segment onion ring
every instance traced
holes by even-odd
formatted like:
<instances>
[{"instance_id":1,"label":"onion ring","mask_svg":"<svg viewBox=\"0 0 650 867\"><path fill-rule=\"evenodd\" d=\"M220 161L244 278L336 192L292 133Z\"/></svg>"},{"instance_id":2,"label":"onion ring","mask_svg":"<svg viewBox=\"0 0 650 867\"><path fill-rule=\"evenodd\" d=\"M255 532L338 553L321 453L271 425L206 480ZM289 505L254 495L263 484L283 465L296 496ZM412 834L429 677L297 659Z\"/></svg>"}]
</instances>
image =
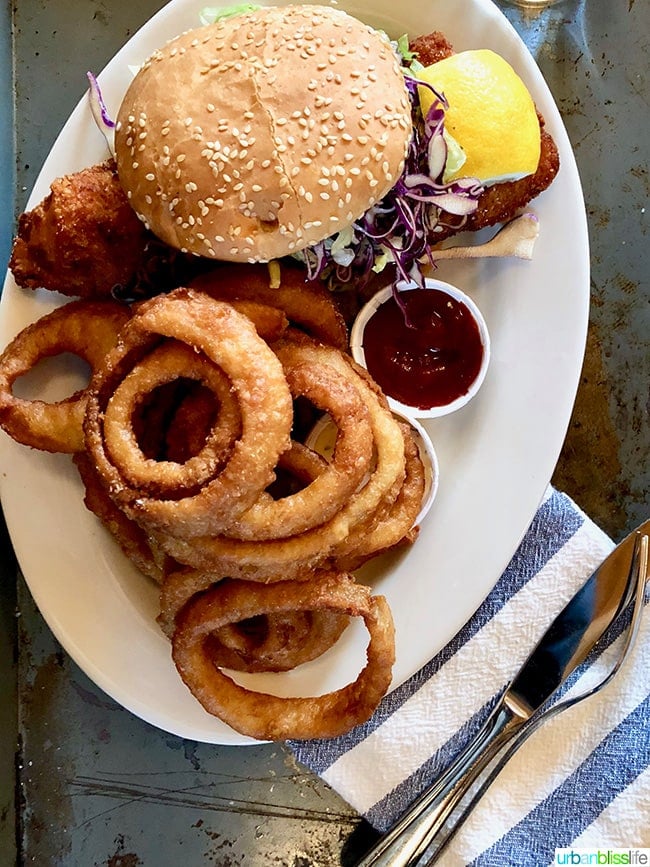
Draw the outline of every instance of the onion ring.
<instances>
[{"instance_id":1,"label":"onion ring","mask_svg":"<svg viewBox=\"0 0 650 867\"><path fill-rule=\"evenodd\" d=\"M93 513L114 539L130 562L144 575L158 584L162 583L166 573L181 567L162 551L136 522L128 518L108 495L92 462L84 452L78 452L72 457L78 471L85 489L84 502L89 511Z\"/></svg>"},{"instance_id":2,"label":"onion ring","mask_svg":"<svg viewBox=\"0 0 650 867\"><path fill-rule=\"evenodd\" d=\"M369 379L359 374L347 356L333 348L318 344L306 338L299 342L282 340L275 348L283 363L290 364L294 361L310 361L330 365L358 390L368 407L376 452L375 466L365 485L351 496L345 506L324 524L300 534L286 538L260 541L240 540L223 535L205 535L193 537L191 542L170 535L156 534L157 543L180 563L235 578L264 581L282 573L286 579L299 579L326 559L333 549L347 538L353 527L375 511L398 482L403 481L405 470L404 440L400 426L389 410L384 397L371 384Z\"/></svg>"},{"instance_id":3,"label":"onion ring","mask_svg":"<svg viewBox=\"0 0 650 867\"><path fill-rule=\"evenodd\" d=\"M164 432L164 456L167 460L182 464L201 450L214 426L220 408L213 392L198 383L192 382L184 392Z\"/></svg>"},{"instance_id":4,"label":"onion ring","mask_svg":"<svg viewBox=\"0 0 650 867\"><path fill-rule=\"evenodd\" d=\"M331 568L343 571L354 571L370 559L398 546L410 544L415 540L418 531L414 524L421 506L425 488L425 471L414 436L409 425L401 424L405 445L406 469L405 477L392 503L390 498L371 515L353 529L347 539L336 548L330 562Z\"/></svg>"},{"instance_id":5,"label":"onion ring","mask_svg":"<svg viewBox=\"0 0 650 867\"><path fill-rule=\"evenodd\" d=\"M331 611L292 611L257 615L235 624L226 625L210 635L205 649L215 667L248 672L276 672L289 671L322 655L336 643L349 623L349 615Z\"/></svg>"},{"instance_id":6,"label":"onion ring","mask_svg":"<svg viewBox=\"0 0 650 867\"><path fill-rule=\"evenodd\" d=\"M276 469L284 470L304 485L311 484L327 467L327 461L317 452L300 442L292 440L290 449L281 455Z\"/></svg>"},{"instance_id":7,"label":"onion ring","mask_svg":"<svg viewBox=\"0 0 650 867\"><path fill-rule=\"evenodd\" d=\"M225 462L240 431L240 416L238 406L230 387L230 382L221 369L206 363L205 358L187 345L171 340L158 345L130 371L118 385L108 401L104 412L103 429L106 454L128 484L151 496L178 497L180 492L196 489L210 479ZM156 388L178 380L181 377L200 383L216 396L219 406L217 418L200 450L182 463L166 460L155 460L144 455L137 441L132 419L139 403Z\"/></svg>"},{"instance_id":8,"label":"onion ring","mask_svg":"<svg viewBox=\"0 0 650 867\"><path fill-rule=\"evenodd\" d=\"M356 388L336 375L333 369L326 365L300 362L285 367L285 375L294 398L301 396L306 398L321 410L328 413L338 429L332 461L326 465L326 469L306 487L290 496L275 500L267 493L262 494L253 506L228 528L227 532L232 538L261 540L283 538L307 531L326 522L338 512L358 487L369 469L373 455L371 429L368 411Z\"/></svg>"},{"instance_id":9,"label":"onion ring","mask_svg":"<svg viewBox=\"0 0 650 867\"><path fill-rule=\"evenodd\" d=\"M327 611L311 612L282 611L258 615L238 623L229 624L215 631L210 638L210 656L214 665L241 671L286 671L320 656L336 642L349 622L347 615ZM163 632L171 639L176 627L176 619L185 606L198 595L216 586L220 580L207 573L181 568L167 573L161 586L160 611L157 620Z\"/></svg>"},{"instance_id":10,"label":"onion ring","mask_svg":"<svg viewBox=\"0 0 650 867\"><path fill-rule=\"evenodd\" d=\"M39 400L24 400L13 395L12 388L17 378L31 370L41 359L69 352L82 357L95 372L116 341L119 332L131 315L128 307L117 302L76 300L56 309L25 328L10 342L0 357L0 425L14 440L31 447L50 452L74 453L84 450L83 420L87 398L87 388L80 390L63 400L50 403Z\"/></svg>"},{"instance_id":11,"label":"onion ring","mask_svg":"<svg viewBox=\"0 0 650 867\"><path fill-rule=\"evenodd\" d=\"M395 653L392 617L384 597L371 595L369 589L340 574L330 573L311 583L285 581L279 594L277 585L249 584L245 582L224 582L193 601L180 613L172 642L172 657L183 681L207 712L213 714L244 735L263 740L298 739L337 736L368 720L389 687ZM295 610L330 611L362 617L370 635L366 664L354 682L340 689L320 696L286 698L255 692L237 684L213 664L210 657L208 638L214 631L260 614Z\"/></svg>"},{"instance_id":12,"label":"onion ring","mask_svg":"<svg viewBox=\"0 0 650 867\"><path fill-rule=\"evenodd\" d=\"M229 302L232 307L252 321L259 336L267 342L271 342L281 338L289 326L289 321L284 311L278 307L256 301L245 299L234 299Z\"/></svg>"},{"instance_id":13,"label":"onion ring","mask_svg":"<svg viewBox=\"0 0 650 867\"><path fill-rule=\"evenodd\" d=\"M319 283L307 282L301 269L282 266L280 284L277 288L270 285L268 265L251 265L239 263L235 265L221 265L191 281L190 286L220 300L229 301L242 300L257 301L283 310L289 321L320 341L345 351L348 347L348 331L343 317L332 294Z\"/></svg>"},{"instance_id":14,"label":"onion ring","mask_svg":"<svg viewBox=\"0 0 650 867\"><path fill-rule=\"evenodd\" d=\"M127 513L147 530L189 538L207 533L219 532L249 508L272 479L279 455L288 448L292 414L291 395L279 360L257 333L252 323L229 305L188 289L179 289L142 303L121 333L119 342L91 382L84 425L87 448L111 496ZM150 351L162 338L171 338L187 344L227 374L236 397L241 417L241 432L225 465L196 492L174 499L156 499L129 485L108 455L104 434L104 414L113 393L129 369Z\"/></svg>"}]
</instances>

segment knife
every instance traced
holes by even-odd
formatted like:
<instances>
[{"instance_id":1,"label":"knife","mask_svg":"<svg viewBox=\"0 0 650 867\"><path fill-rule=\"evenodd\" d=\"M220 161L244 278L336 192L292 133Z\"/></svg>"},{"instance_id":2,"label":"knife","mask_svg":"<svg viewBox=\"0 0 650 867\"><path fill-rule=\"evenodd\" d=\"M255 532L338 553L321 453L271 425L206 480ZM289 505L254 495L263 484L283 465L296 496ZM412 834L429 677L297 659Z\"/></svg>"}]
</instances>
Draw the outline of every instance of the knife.
<instances>
[{"instance_id":1,"label":"knife","mask_svg":"<svg viewBox=\"0 0 650 867\"><path fill-rule=\"evenodd\" d=\"M508 759L532 731L544 713L541 709L586 657L635 596L635 615L640 616L647 573L647 536L650 532L650 520L647 520L616 547L556 617L503 693L482 729L444 773L420 795L394 826L357 865L357 867L414 867L448 821L456 807L505 748ZM440 846L445 845L457 825ZM492 772L488 784L497 774ZM471 803L478 799L476 791Z\"/></svg>"}]
</instances>

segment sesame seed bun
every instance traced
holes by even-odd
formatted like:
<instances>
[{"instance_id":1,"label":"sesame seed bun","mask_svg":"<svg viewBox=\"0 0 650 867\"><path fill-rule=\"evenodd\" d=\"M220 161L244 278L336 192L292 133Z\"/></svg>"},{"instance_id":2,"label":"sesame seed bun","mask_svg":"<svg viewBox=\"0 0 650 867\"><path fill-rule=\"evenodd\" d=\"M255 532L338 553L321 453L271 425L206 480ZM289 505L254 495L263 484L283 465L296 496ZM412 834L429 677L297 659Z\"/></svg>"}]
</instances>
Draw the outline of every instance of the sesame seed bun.
<instances>
[{"instance_id":1,"label":"sesame seed bun","mask_svg":"<svg viewBox=\"0 0 650 867\"><path fill-rule=\"evenodd\" d=\"M115 141L119 177L139 218L161 239L179 249L222 260L255 262L266 261L301 250L345 228L388 192L401 173L412 130L410 103L400 66L386 37L340 10L316 6L267 7L192 30L169 42L146 61L129 87L118 114Z\"/></svg>"}]
</instances>

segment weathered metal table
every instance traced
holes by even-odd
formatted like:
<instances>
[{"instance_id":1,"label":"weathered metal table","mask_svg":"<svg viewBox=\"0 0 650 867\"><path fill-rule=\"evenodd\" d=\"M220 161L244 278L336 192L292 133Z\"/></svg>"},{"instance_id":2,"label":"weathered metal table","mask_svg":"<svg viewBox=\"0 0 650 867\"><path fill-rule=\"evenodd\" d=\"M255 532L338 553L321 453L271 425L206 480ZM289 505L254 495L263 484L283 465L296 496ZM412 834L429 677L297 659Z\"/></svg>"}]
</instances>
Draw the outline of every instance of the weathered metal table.
<instances>
[{"instance_id":1,"label":"weathered metal table","mask_svg":"<svg viewBox=\"0 0 650 867\"><path fill-rule=\"evenodd\" d=\"M374 833L331 790L301 768L281 745L228 748L185 742L162 733L122 710L89 682L61 650L40 618L16 569L6 531L0 531L0 864L132 867L139 865L320 865L351 864L365 851ZM543 12L502 5L539 63L564 117L581 172L589 218L592 250L592 310L585 365L574 414L554 480L614 537L620 537L650 513L648 400L650 376L649 247L645 242L648 190L648 39L650 35L650 6L637 0L612 0L606 3L564 0ZM100 69L138 26L163 4L158 0L130 3L105 0L22 0L3 4L0 55L0 141L3 155L0 174L0 260L6 263L15 218L60 127L82 93L87 68Z\"/></svg>"}]
</instances>

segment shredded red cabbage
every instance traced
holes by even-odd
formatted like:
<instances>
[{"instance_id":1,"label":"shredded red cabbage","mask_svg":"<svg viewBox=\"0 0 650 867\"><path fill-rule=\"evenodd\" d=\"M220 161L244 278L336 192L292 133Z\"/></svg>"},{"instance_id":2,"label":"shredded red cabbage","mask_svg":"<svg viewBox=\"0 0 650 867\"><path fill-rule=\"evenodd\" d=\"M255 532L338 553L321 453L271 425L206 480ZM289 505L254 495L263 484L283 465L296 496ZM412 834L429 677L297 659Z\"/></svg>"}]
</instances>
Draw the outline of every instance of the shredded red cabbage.
<instances>
[{"instance_id":1,"label":"shredded red cabbage","mask_svg":"<svg viewBox=\"0 0 650 867\"><path fill-rule=\"evenodd\" d=\"M446 101L430 84L413 78L405 68L405 78L412 108L413 133L402 174L394 187L351 226L351 232L342 249L335 235L302 252L307 267L309 279L325 279L332 288L353 282L361 286L371 277L377 263L387 258L396 265L395 283L404 280L424 285L420 262L427 261L434 267L435 259L431 247L437 233L450 226L456 229L462 228L467 216L476 210L478 197L484 189L476 178L462 178L445 184L442 179L447 158L447 144L443 135ZM420 86L430 87L434 94L434 100L426 116L422 115L418 93Z\"/></svg>"},{"instance_id":2,"label":"shredded red cabbage","mask_svg":"<svg viewBox=\"0 0 650 867\"><path fill-rule=\"evenodd\" d=\"M89 84L89 100L92 114L97 126L104 136L111 152L114 153L114 145L113 136L115 127L115 123L110 116L104 101L99 83L96 77L91 71L86 73Z\"/></svg>"}]
</instances>

